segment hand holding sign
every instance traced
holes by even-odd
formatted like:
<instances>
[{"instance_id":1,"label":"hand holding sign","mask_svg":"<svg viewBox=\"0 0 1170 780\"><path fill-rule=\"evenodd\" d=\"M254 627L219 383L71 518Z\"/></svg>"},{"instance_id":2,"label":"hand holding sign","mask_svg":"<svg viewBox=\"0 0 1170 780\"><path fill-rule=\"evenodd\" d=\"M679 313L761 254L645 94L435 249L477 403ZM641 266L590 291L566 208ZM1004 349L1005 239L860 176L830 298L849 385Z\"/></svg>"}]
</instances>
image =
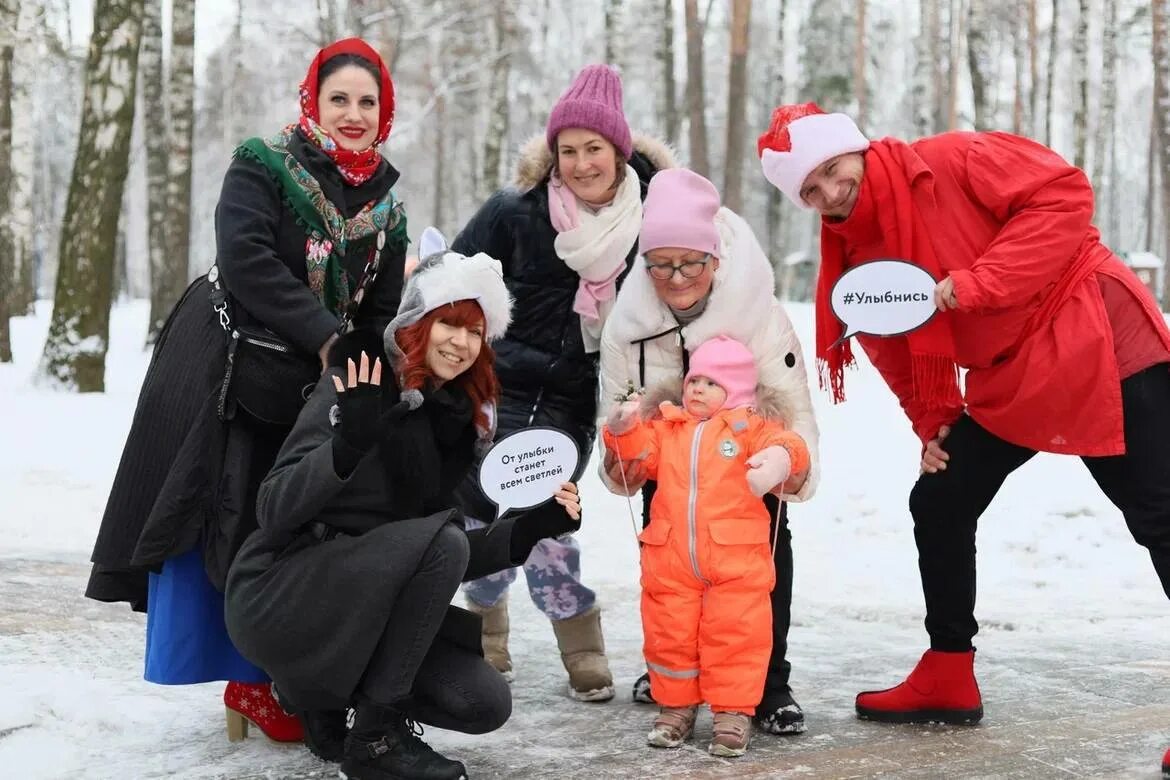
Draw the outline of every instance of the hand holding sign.
<instances>
[{"instance_id":1,"label":"hand holding sign","mask_svg":"<svg viewBox=\"0 0 1170 780\"><path fill-rule=\"evenodd\" d=\"M579 465L580 453L575 441L564 432L552 428L538 427L522 430L500 439L485 456L479 470L479 479L484 495L497 506L497 518L514 509L529 509L555 497L569 512L569 496L561 496L564 484L572 481Z\"/></svg>"},{"instance_id":2,"label":"hand holding sign","mask_svg":"<svg viewBox=\"0 0 1170 780\"><path fill-rule=\"evenodd\" d=\"M857 266L843 274L836 283L831 294L831 305L834 313L845 326L845 331L838 343L858 333L885 336L901 335L921 327L936 313L935 298L936 280L924 268L902 260L877 260Z\"/></svg>"}]
</instances>

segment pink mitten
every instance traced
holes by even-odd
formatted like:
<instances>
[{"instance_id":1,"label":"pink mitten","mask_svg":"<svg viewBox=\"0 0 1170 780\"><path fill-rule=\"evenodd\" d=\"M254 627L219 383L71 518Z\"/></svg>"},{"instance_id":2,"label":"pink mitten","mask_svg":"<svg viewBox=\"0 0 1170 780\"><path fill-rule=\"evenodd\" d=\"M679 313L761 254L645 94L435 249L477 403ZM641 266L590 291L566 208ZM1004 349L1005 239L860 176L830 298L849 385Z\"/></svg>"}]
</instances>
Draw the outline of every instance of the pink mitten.
<instances>
[{"instance_id":1,"label":"pink mitten","mask_svg":"<svg viewBox=\"0 0 1170 780\"><path fill-rule=\"evenodd\" d=\"M621 436L634 428L639 419L639 400L628 400L614 406L607 418L606 425L611 433L616 436Z\"/></svg>"},{"instance_id":2,"label":"pink mitten","mask_svg":"<svg viewBox=\"0 0 1170 780\"><path fill-rule=\"evenodd\" d=\"M770 446L751 456L747 461L748 468L747 479L750 489L755 496L761 497L788 479L791 471L791 457L785 448L778 446Z\"/></svg>"}]
</instances>

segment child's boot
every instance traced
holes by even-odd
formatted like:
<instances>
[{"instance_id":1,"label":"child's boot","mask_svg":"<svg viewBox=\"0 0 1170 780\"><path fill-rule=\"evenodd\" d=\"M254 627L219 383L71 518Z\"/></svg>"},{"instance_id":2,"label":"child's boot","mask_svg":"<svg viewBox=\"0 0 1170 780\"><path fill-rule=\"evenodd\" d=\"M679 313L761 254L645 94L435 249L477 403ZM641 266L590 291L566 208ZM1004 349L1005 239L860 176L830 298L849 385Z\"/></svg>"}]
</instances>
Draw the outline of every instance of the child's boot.
<instances>
[{"instance_id":1,"label":"child's boot","mask_svg":"<svg viewBox=\"0 0 1170 780\"><path fill-rule=\"evenodd\" d=\"M738 757L744 755L750 742L752 730L751 721L751 716L737 712L715 712L714 717L713 737L708 747L708 752L712 755L723 757Z\"/></svg>"},{"instance_id":2,"label":"child's boot","mask_svg":"<svg viewBox=\"0 0 1170 780\"><path fill-rule=\"evenodd\" d=\"M697 706L675 708L662 707L647 737L647 745L664 748L677 748L692 735L695 723L697 711Z\"/></svg>"}]
</instances>

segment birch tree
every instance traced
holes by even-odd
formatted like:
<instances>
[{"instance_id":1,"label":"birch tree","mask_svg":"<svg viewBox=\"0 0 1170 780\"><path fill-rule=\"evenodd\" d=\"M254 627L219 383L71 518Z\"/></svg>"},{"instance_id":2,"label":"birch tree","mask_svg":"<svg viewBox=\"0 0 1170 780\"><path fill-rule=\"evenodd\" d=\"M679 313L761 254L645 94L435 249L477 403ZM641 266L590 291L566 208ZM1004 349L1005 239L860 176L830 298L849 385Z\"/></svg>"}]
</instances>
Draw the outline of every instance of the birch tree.
<instances>
[{"instance_id":1,"label":"birch tree","mask_svg":"<svg viewBox=\"0 0 1170 780\"><path fill-rule=\"evenodd\" d=\"M9 186L12 176L12 108L13 66L16 38L16 28L19 9L16 0L0 0L0 184L0 223L0 363L13 362L10 329L10 319L14 295L10 282L16 270L10 214L11 203Z\"/></svg>"},{"instance_id":2,"label":"birch tree","mask_svg":"<svg viewBox=\"0 0 1170 780\"><path fill-rule=\"evenodd\" d=\"M856 12L857 18L855 34L853 82L854 101L856 106L856 122L863 130L867 125L867 93L866 70L865 66L867 57L866 38L866 18L867 0L856 0Z\"/></svg>"},{"instance_id":3,"label":"birch tree","mask_svg":"<svg viewBox=\"0 0 1170 780\"><path fill-rule=\"evenodd\" d=\"M784 64L786 49L785 31L786 27L787 0L780 0L777 19L777 44L773 53L772 90L772 106L778 106L786 102L785 79L785 69ZM784 232L782 195L776 187L766 187L767 197L765 216L766 246L774 263L778 261L781 250L782 238ZM787 296L787 274L781 273L781 297Z\"/></svg>"},{"instance_id":4,"label":"birch tree","mask_svg":"<svg viewBox=\"0 0 1170 780\"><path fill-rule=\"evenodd\" d=\"M11 165L9 221L13 243L12 254L14 262L10 303L12 317L34 314L35 296L35 275L33 245L37 224L33 214L33 188L36 166L36 134L41 130L36 125L34 117L33 87L38 66L38 18L42 10L32 2L19 3L16 31L16 42L12 64L11 117Z\"/></svg>"},{"instance_id":5,"label":"birch tree","mask_svg":"<svg viewBox=\"0 0 1170 780\"><path fill-rule=\"evenodd\" d=\"M138 55L144 0L95 0L93 29L85 69L85 87L78 145L66 204L53 311L42 358L41 372L49 383L82 392L103 391L116 235L126 174L134 110Z\"/></svg>"},{"instance_id":6,"label":"birch tree","mask_svg":"<svg viewBox=\"0 0 1170 780\"><path fill-rule=\"evenodd\" d=\"M493 17L494 45L495 56L492 62L488 93L489 121L484 141L483 164L483 173L479 183L478 199L483 203L499 187L501 180L502 146L507 140L510 114L509 97L509 78L512 58L513 36L513 11L509 2L495 2Z\"/></svg>"},{"instance_id":7,"label":"birch tree","mask_svg":"<svg viewBox=\"0 0 1170 780\"><path fill-rule=\"evenodd\" d=\"M989 127L988 114L988 82L990 74L990 63L988 33L988 15L984 0L969 0L968 11L967 47L968 65L972 89L974 114L974 126L976 130L984 130Z\"/></svg>"},{"instance_id":8,"label":"birch tree","mask_svg":"<svg viewBox=\"0 0 1170 780\"><path fill-rule=\"evenodd\" d=\"M170 132L168 136L167 165L167 204L170 212L167 232L168 244L165 281L165 295L170 305L177 302L186 286L189 264L192 175L192 151L194 120L194 80L195 0L172 0L172 26L168 91L168 109Z\"/></svg>"},{"instance_id":9,"label":"birch tree","mask_svg":"<svg viewBox=\"0 0 1170 780\"><path fill-rule=\"evenodd\" d=\"M604 0L604 19L605 49L604 54L606 63L621 68L623 61L621 54L621 43L627 32L622 24L623 12L623 0Z\"/></svg>"},{"instance_id":10,"label":"birch tree","mask_svg":"<svg viewBox=\"0 0 1170 780\"><path fill-rule=\"evenodd\" d=\"M1115 147L1117 68L1117 0L1104 0L1102 39L1102 74L1100 114L1097 122L1093 147L1095 151L1090 179L1096 196L1097 213L1110 213L1110 223L1113 223L1113 209L1102 208L1102 204L1110 203L1113 181L1115 173L1113 164ZM1105 226L1101 226L1106 233L1107 242L1117 240L1116 230L1106 231Z\"/></svg>"},{"instance_id":11,"label":"birch tree","mask_svg":"<svg viewBox=\"0 0 1170 780\"><path fill-rule=\"evenodd\" d=\"M1052 16L1049 33L1049 51L1047 65L1045 92L1045 105L1043 142L1051 147L1052 141L1053 94L1058 51L1059 39L1058 33L1059 7L1059 0L1052 0Z\"/></svg>"},{"instance_id":12,"label":"birch tree","mask_svg":"<svg viewBox=\"0 0 1170 780\"><path fill-rule=\"evenodd\" d=\"M142 96L141 101L146 159L147 201L147 249L151 280L151 304L147 343L153 344L161 330L173 300L169 299L167 256L169 243L167 235L168 123L164 88L165 78L162 33L162 0L144 0L142 35L139 58L139 71L142 82Z\"/></svg>"},{"instance_id":13,"label":"birch tree","mask_svg":"<svg viewBox=\"0 0 1170 780\"><path fill-rule=\"evenodd\" d=\"M1166 167L1170 162L1170 43L1167 26L1170 9L1170 0L1152 0L1151 9L1153 37L1152 48L1155 82L1154 114L1158 148L1158 169L1161 173L1161 213L1163 226L1170 226L1170 175L1166 175ZM1164 231L1162 250L1159 254L1164 258L1170 258L1170 227ZM1162 301L1170 301L1170 274L1167 274ZM1151 191L1151 203L1154 198Z\"/></svg>"}]
</instances>

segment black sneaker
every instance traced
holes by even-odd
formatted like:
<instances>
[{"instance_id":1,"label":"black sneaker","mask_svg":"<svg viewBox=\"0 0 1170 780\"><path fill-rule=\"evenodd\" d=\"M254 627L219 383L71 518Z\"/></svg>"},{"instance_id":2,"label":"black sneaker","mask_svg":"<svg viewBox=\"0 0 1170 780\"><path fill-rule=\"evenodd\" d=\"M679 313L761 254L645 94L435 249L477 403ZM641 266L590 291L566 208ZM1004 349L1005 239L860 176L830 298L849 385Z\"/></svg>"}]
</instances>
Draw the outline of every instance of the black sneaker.
<instances>
[{"instance_id":1,"label":"black sneaker","mask_svg":"<svg viewBox=\"0 0 1170 780\"><path fill-rule=\"evenodd\" d=\"M373 741L368 741L351 731L345 742L344 758L338 774L342 780L467 780L466 768L462 763L444 757L420 739L423 729L415 723L404 719L392 725L387 734Z\"/></svg>"},{"instance_id":2,"label":"black sneaker","mask_svg":"<svg viewBox=\"0 0 1170 780\"><path fill-rule=\"evenodd\" d=\"M632 698L634 702L652 704L656 703L651 691L651 685L648 673L643 673L635 682L632 689Z\"/></svg>"},{"instance_id":3,"label":"black sneaker","mask_svg":"<svg viewBox=\"0 0 1170 780\"><path fill-rule=\"evenodd\" d=\"M764 697L757 709L756 724L762 730L775 735L787 735L803 733L806 729L806 723L802 709L794 699L790 690L786 688L779 691L765 693Z\"/></svg>"}]
</instances>

